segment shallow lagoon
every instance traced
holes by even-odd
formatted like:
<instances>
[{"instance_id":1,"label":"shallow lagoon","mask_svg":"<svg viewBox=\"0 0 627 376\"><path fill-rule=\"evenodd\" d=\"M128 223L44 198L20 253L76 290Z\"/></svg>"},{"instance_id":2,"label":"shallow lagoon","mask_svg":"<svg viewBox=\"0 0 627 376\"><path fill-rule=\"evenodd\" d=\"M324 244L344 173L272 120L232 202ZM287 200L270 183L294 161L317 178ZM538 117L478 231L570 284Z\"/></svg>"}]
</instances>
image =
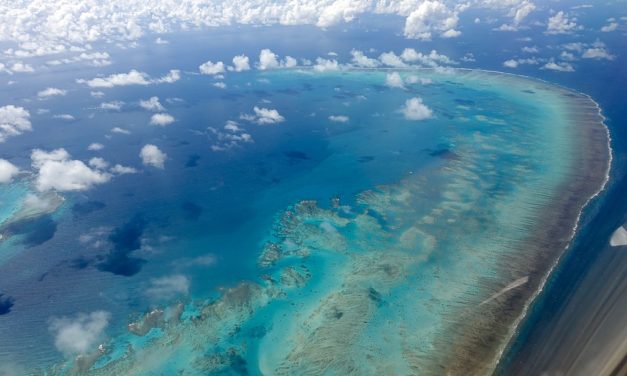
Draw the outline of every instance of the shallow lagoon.
<instances>
[{"instance_id":1,"label":"shallow lagoon","mask_svg":"<svg viewBox=\"0 0 627 376\"><path fill-rule=\"evenodd\" d=\"M578 207L602 185L607 162L606 135L594 108L579 105L587 99L537 81L483 72L461 71L437 72L425 70L402 72L403 77L417 76L404 90L385 87L385 71L356 71L320 74L296 70L237 74L227 77L227 90L207 89L207 81L185 79L168 91L181 98L165 105L179 121L165 130L146 125L146 115L136 110L99 115L92 132L108 133L112 124L125 124L132 134L107 137L103 157L114 162L132 164L143 141L158 144L168 155L165 171L145 169L140 175L121 176L105 186L81 195L67 195L64 205L54 214L54 238L33 246L21 241L23 234L1 244L2 252L16 254L0 266L0 270L26 270L8 278L6 290L15 300L11 312L0 321L2 332L15 340L0 342L0 354L10 355L16 363L44 365L59 361L49 329L49 317L104 310L112 314L103 355L94 349L95 374L143 374L151 364L166 374L183 368L190 374L213 372L258 374L349 373L441 373L442 367L452 371L481 372L490 369L525 304L567 242L577 213L561 213L557 203L568 185ZM181 275L189 280L189 294L149 293L158 279ZM400 110L406 100L419 96L435 115L423 121L406 120ZM272 125L259 125L243 120L256 106L277 109L286 121ZM233 119L254 141L227 148L224 125ZM539 226L545 226L560 241L543 243L529 235ZM152 309L170 307L145 327L141 316ZM126 325L134 320L146 330L157 325L143 337L129 332ZM88 140L72 140L74 157L83 157ZM594 146L583 142L582 130L597 129ZM538 245L554 247L538 268ZM50 307L44 318L38 309L42 296L47 296ZM583 109L583 122L573 118L573 103ZM75 367L70 362L56 369L62 374ZM596 166L598 170L573 173L581 166ZM348 116L348 122L331 121L329 116ZM23 139L23 148L36 147L32 140ZM45 256L39 266L24 268ZM124 93L145 98L148 93ZM186 303L182 313L176 302ZM164 357L164 345L172 357ZM16 350L32 348L28 354Z\"/></svg>"}]
</instances>

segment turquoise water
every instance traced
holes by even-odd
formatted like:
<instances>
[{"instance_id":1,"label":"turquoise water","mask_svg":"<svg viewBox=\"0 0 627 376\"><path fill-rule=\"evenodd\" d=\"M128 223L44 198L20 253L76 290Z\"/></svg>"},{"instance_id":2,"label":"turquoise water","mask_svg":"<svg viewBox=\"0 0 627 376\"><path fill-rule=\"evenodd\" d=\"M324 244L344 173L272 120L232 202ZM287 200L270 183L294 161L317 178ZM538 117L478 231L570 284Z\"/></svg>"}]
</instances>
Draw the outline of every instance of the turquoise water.
<instances>
[{"instance_id":1,"label":"turquoise water","mask_svg":"<svg viewBox=\"0 0 627 376\"><path fill-rule=\"evenodd\" d=\"M51 374L68 374L81 367L98 374L301 374L436 374L447 368L453 372L467 355L462 343L495 312L506 309L513 294L506 287L525 278L538 285L532 247L526 248L534 224L551 217L546 213L570 179L582 145L570 115L572 102L561 89L523 78L475 71L407 71L400 74L432 80L430 84L407 84L405 90L385 87L385 71L356 71L316 74L305 70L244 73L227 77L227 90L209 89L209 80L183 80L168 91L181 99L169 105L178 122L164 129L143 125L137 112L105 114L94 121L93 128L105 132L114 124L124 124L132 135L107 137L104 159L131 165L142 143L155 143L168 154L165 171L143 167L141 174L116 177L113 181L86 193L64 195L65 203L52 217L54 237L39 244L5 242L0 248L14 255L0 264L0 271L27 270L7 278L7 289L16 300L11 312L0 321L0 330L8 335L0 341L0 356L9 355L15 363L45 366L57 363ZM49 327L50 318L97 311L109 311L111 319L103 337L77 363L74 354L62 363ZM401 109L407 99L418 97L434 112L430 119L406 120ZM245 119L254 106L277 109L286 121L261 126ZM254 140L226 148L229 132L222 127L231 119ZM173 291L155 290L155 280L170 277L186 279L190 287ZM62 139L75 157L84 157L86 141ZM51 223L36 223L21 237L51 230ZM505 346L507 331L501 327L490 350ZM478 353L483 369L491 367L490 353ZM51 307L43 314L37 307L44 295ZM142 328L140 335L127 330L132 321ZM2 187L8 196L22 183ZM347 122L331 121L330 116L347 116Z\"/></svg>"}]
</instances>

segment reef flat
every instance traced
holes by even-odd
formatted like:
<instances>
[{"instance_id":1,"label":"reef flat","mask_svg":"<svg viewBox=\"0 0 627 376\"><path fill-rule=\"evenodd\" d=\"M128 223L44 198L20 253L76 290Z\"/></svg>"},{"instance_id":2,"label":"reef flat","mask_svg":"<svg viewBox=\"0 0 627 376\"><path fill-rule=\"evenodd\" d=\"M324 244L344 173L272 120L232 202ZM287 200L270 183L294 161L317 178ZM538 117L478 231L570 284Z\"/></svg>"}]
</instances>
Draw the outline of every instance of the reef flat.
<instances>
[{"instance_id":1,"label":"reef flat","mask_svg":"<svg viewBox=\"0 0 627 376\"><path fill-rule=\"evenodd\" d=\"M526 310L573 237L582 207L605 185L610 161L609 138L597 105L589 97L533 79L490 72L465 70L399 72L408 83L418 76L428 83L424 88L404 87L406 97L420 94L425 103L433 108L437 126L433 137L438 148L419 150L425 162L407 170L400 179L363 190L350 197L328 197L326 201L303 198L276 215L274 225L260 244L257 277L223 289L217 299L194 299L153 309L128 325L128 330L90 353L47 369L49 374L137 375L162 374L371 375L490 375ZM387 71L349 71L320 74L297 70L259 73L262 78L275 82L328 80L338 86L375 88L384 82ZM338 151L346 139L337 137L329 141ZM402 126L427 127L429 123L413 122ZM381 138L395 129L384 129Z\"/></svg>"}]
</instances>

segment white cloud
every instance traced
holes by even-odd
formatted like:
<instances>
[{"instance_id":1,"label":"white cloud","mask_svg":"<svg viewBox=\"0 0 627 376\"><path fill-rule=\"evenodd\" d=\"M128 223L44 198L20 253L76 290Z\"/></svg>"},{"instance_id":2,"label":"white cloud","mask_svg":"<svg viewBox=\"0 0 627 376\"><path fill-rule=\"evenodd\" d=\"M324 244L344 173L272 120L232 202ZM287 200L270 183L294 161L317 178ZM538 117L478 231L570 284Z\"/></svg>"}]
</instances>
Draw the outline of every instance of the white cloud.
<instances>
[{"instance_id":1,"label":"white cloud","mask_svg":"<svg viewBox=\"0 0 627 376\"><path fill-rule=\"evenodd\" d=\"M611 32L617 30L617 29L619 25L617 22L610 22L609 24L602 27L601 30L603 32Z\"/></svg>"},{"instance_id":2,"label":"white cloud","mask_svg":"<svg viewBox=\"0 0 627 376\"><path fill-rule=\"evenodd\" d=\"M349 121L349 117L344 115L332 115L328 117L330 121L335 122L345 123Z\"/></svg>"},{"instance_id":3,"label":"white cloud","mask_svg":"<svg viewBox=\"0 0 627 376\"><path fill-rule=\"evenodd\" d=\"M98 341L102 339L105 330L108 325L110 318L110 313L103 311L96 311L89 314L80 314L74 318L63 317L51 319L49 329L55 336L55 347L61 352L67 356L73 356L86 353L95 350Z\"/></svg>"},{"instance_id":4,"label":"white cloud","mask_svg":"<svg viewBox=\"0 0 627 376\"><path fill-rule=\"evenodd\" d=\"M244 55L238 55L232 58L233 65L233 68L232 68L235 72L239 72L249 70L250 68L249 60L248 56Z\"/></svg>"},{"instance_id":5,"label":"white cloud","mask_svg":"<svg viewBox=\"0 0 627 376\"><path fill-rule=\"evenodd\" d=\"M401 54L400 58L406 62L411 63L418 63L422 65L427 67L431 67L435 68L441 65L454 65L459 64L447 56L439 53L435 50L431 50L429 54L425 54L418 52L412 48L405 48ZM396 55L392 54L395 58Z\"/></svg>"},{"instance_id":6,"label":"white cloud","mask_svg":"<svg viewBox=\"0 0 627 376\"><path fill-rule=\"evenodd\" d=\"M174 122L175 118L169 114L165 113L156 113L158 114L153 114L150 120L150 124L153 125L162 126L166 126Z\"/></svg>"},{"instance_id":7,"label":"white cloud","mask_svg":"<svg viewBox=\"0 0 627 376\"><path fill-rule=\"evenodd\" d=\"M26 131L31 131L32 127L29 119L30 117L30 113L22 107L18 107L10 105L0 107L0 143L6 141L7 138L19 135Z\"/></svg>"},{"instance_id":8,"label":"white cloud","mask_svg":"<svg viewBox=\"0 0 627 376\"><path fill-rule=\"evenodd\" d=\"M223 82L216 82L212 84L214 85L212 86L222 89L224 89L228 86Z\"/></svg>"},{"instance_id":9,"label":"white cloud","mask_svg":"<svg viewBox=\"0 0 627 376\"><path fill-rule=\"evenodd\" d=\"M152 79L148 74L133 69L127 73L123 73L113 74L106 77L98 77L90 80L78 79L77 83L85 84L92 88L111 88L117 86L142 85L146 85L162 83L173 83L180 79L180 71L176 70L172 70L166 75L156 79Z\"/></svg>"},{"instance_id":10,"label":"white cloud","mask_svg":"<svg viewBox=\"0 0 627 376\"><path fill-rule=\"evenodd\" d=\"M143 164L152 166L157 168L164 169L164 163L167 157L167 154L163 152L156 146L151 144L146 144L148 145L143 146L141 150L139 155L141 159Z\"/></svg>"},{"instance_id":11,"label":"white cloud","mask_svg":"<svg viewBox=\"0 0 627 376\"><path fill-rule=\"evenodd\" d=\"M421 3L415 10L410 13L405 22L404 33L406 37L415 39L426 40L431 40L433 32L438 32L440 36L446 38L459 36L462 33L455 29L459 20L458 13L448 8L443 2L436 0L434 1L428 0Z\"/></svg>"},{"instance_id":12,"label":"white cloud","mask_svg":"<svg viewBox=\"0 0 627 376\"><path fill-rule=\"evenodd\" d=\"M570 33L579 28L576 22L578 20L575 18L569 18L569 16L562 11L560 11L548 19L547 29L546 34L566 34Z\"/></svg>"},{"instance_id":13,"label":"white cloud","mask_svg":"<svg viewBox=\"0 0 627 376\"><path fill-rule=\"evenodd\" d=\"M340 70L340 66L337 60L331 60L318 57L316 60L316 63L313 67L314 70L318 72L336 71Z\"/></svg>"},{"instance_id":14,"label":"white cloud","mask_svg":"<svg viewBox=\"0 0 627 376\"><path fill-rule=\"evenodd\" d=\"M586 49L582 54L582 58L587 59L593 59L602 60L600 59L612 60L616 57L615 56L610 54L603 46L597 46L599 47L594 47Z\"/></svg>"},{"instance_id":15,"label":"white cloud","mask_svg":"<svg viewBox=\"0 0 627 376\"><path fill-rule=\"evenodd\" d=\"M109 102L104 102L100 104L98 108L102 110L109 111L120 111L123 106L125 103L121 101L113 101Z\"/></svg>"},{"instance_id":16,"label":"white cloud","mask_svg":"<svg viewBox=\"0 0 627 376\"><path fill-rule=\"evenodd\" d=\"M381 64L378 60L365 56L363 52L358 50L351 50L352 59L352 63L358 67L369 68L373 68L377 67Z\"/></svg>"},{"instance_id":17,"label":"white cloud","mask_svg":"<svg viewBox=\"0 0 627 376\"><path fill-rule=\"evenodd\" d=\"M391 52L387 52L380 54L379 59L383 65L399 68L407 66L400 57L393 52L389 51Z\"/></svg>"},{"instance_id":18,"label":"white cloud","mask_svg":"<svg viewBox=\"0 0 627 376\"><path fill-rule=\"evenodd\" d=\"M91 91L90 94L92 97L97 98L101 98L105 96L105 93L101 91Z\"/></svg>"},{"instance_id":19,"label":"white cloud","mask_svg":"<svg viewBox=\"0 0 627 376\"><path fill-rule=\"evenodd\" d=\"M99 151L103 149L104 149L104 145L99 143L91 143L88 147L87 149L90 151Z\"/></svg>"},{"instance_id":20,"label":"white cloud","mask_svg":"<svg viewBox=\"0 0 627 376\"><path fill-rule=\"evenodd\" d=\"M134 174L138 172L135 168L125 166L118 164L117 164L111 168L110 172L121 175L124 174Z\"/></svg>"},{"instance_id":21,"label":"white cloud","mask_svg":"<svg viewBox=\"0 0 627 376\"><path fill-rule=\"evenodd\" d=\"M0 184L10 183L13 179L19 172L19 168L14 165L8 161L4 159L0 159Z\"/></svg>"},{"instance_id":22,"label":"white cloud","mask_svg":"<svg viewBox=\"0 0 627 376\"><path fill-rule=\"evenodd\" d=\"M103 158L97 157L93 157L95 158L91 158L88 162L89 166L90 166L97 169L105 169L107 168L109 164Z\"/></svg>"},{"instance_id":23,"label":"white cloud","mask_svg":"<svg viewBox=\"0 0 627 376\"><path fill-rule=\"evenodd\" d=\"M225 151L240 145L242 143L250 143L254 142L252 136L244 131L244 129L240 128L237 122L229 120L224 127L225 132L209 126L208 130L211 136L216 142L211 147L213 151Z\"/></svg>"},{"instance_id":24,"label":"white cloud","mask_svg":"<svg viewBox=\"0 0 627 376\"><path fill-rule=\"evenodd\" d=\"M255 106L253 109L255 115L246 114L241 116L242 119L256 123L260 125L273 124L282 122L286 119L275 109L262 108Z\"/></svg>"},{"instance_id":25,"label":"white cloud","mask_svg":"<svg viewBox=\"0 0 627 376\"><path fill-rule=\"evenodd\" d=\"M283 67L288 68L292 68L297 66L297 60L294 58L290 56L286 56L283 61L282 64Z\"/></svg>"},{"instance_id":26,"label":"white cloud","mask_svg":"<svg viewBox=\"0 0 627 376\"><path fill-rule=\"evenodd\" d=\"M15 62L11 67L11 71L18 73L31 73L35 71L33 67L28 64L27 64L20 62Z\"/></svg>"},{"instance_id":27,"label":"white cloud","mask_svg":"<svg viewBox=\"0 0 627 376\"><path fill-rule=\"evenodd\" d=\"M431 117L433 114L432 110L423 103L422 99L418 97L413 98L409 99L405 102L405 105L400 109L406 119L411 120L423 120Z\"/></svg>"},{"instance_id":28,"label":"white cloud","mask_svg":"<svg viewBox=\"0 0 627 376\"><path fill-rule=\"evenodd\" d=\"M392 88L399 88L403 89L405 88L404 83L402 78L398 72L391 72L393 73L388 73L386 76L386 82L385 80L386 85Z\"/></svg>"},{"instance_id":29,"label":"white cloud","mask_svg":"<svg viewBox=\"0 0 627 376\"><path fill-rule=\"evenodd\" d=\"M112 134L113 133L129 135L131 132L125 129L119 127L115 127L111 129Z\"/></svg>"},{"instance_id":30,"label":"white cloud","mask_svg":"<svg viewBox=\"0 0 627 376\"><path fill-rule=\"evenodd\" d=\"M165 109L159 101L159 97L154 96L146 100L140 100L139 104L141 108L142 108L149 111L160 112L165 111Z\"/></svg>"},{"instance_id":31,"label":"white cloud","mask_svg":"<svg viewBox=\"0 0 627 376\"><path fill-rule=\"evenodd\" d=\"M99 171L97 165L94 170L78 160L71 160L68 152L64 149L58 149L48 152L38 149L32 151L31 158L33 167L38 171L36 181L37 189L41 191L51 190L64 191L79 191L89 189L95 185L105 183L110 180L111 175L105 172Z\"/></svg>"},{"instance_id":32,"label":"white cloud","mask_svg":"<svg viewBox=\"0 0 627 376\"><path fill-rule=\"evenodd\" d=\"M214 75L219 74L225 72L225 66L223 62L221 61L214 63L211 61L207 61L199 66L199 70L201 74L210 75Z\"/></svg>"},{"instance_id":33,"label":"white cloud","mask_svg":"<svg viewBox=\"0 0 627 376\"><path fill-rule=\"evenodd\" d=\"M183 275L174 275L151 279L151 286L146 289L146 294L154 299L159 299L168 300L181 295L187 295L189 288L189 281L187 277Z\"/></svg>"},{"instance_id":34,"label":"white cloud","mask_svg":"<svg viewBox=\"0 0 627 376\"><path fill-rule=\"evenodd\" d=\"M537 46L525 46L521 48L522 52L534 54L539 52L539 50Z\"/></svg>"},{"instance_id":35,"label":"white cloud","mask_svg":"<svg viewBox=\"0 0 627 376\"><path fill-rule=\"evenodd\" d=\"M259 70L275 69L280 67L280 65L276 54L269 49L262 49L260 52L258 65L257 66Z\"/></svg>"},{"instance_id":36,"label":"white cloud","mask_svg":"<svg viewBox=\"0 0 627 376\"><path fill-rule=\"evenodd\" d=\"M37 95L40 98L46 98L54 96L62 96L66 95L67 91L61 89L50 87L38 92Z\"/></svg>"},{"instance_id":37,"label":"white cloud","mask_svg":"<svg viewBox=\"0 0 627 376\"><path fill-rule=\"evenodd\" d=\"M574 68L570 63L564 62L555 62L552 58L549 62L544 65L541 69L557 71L562 72L574 72Z\"/></svg>"},{"instance_id":38,"label":"white cloud","mask_svg":"<svg viewBox=\"0 0 627 376\"><path fill-rule=\"evenodd\" d=\"M519 63L517 62L519 61L512 59L508 59L510 60L506 60L503 64L503 66L510 68L517 68Z\"/></svg>"},{"instance_id":39,"label":"white cloud","mask_svg":"<svg viewBox=\"0 0 627 376\"><path fill-rule=\"evenodd\" d=\"M68 121L74 121L75 119L76 118L72 115L70 114L57 114L52 116L54 117L52 118Z\"/></svg>"},{"instance_id":40,"label":"white cloud","mask_svg":"<svg viewBox=\"0 0 627 376\"><path fill-rule=\"evenodd\" d=\"M166 40L161 38L162 37L158 37L155 39L155 43L160 45L169 44L169 41Z\"/></svg>"}]
</instances>

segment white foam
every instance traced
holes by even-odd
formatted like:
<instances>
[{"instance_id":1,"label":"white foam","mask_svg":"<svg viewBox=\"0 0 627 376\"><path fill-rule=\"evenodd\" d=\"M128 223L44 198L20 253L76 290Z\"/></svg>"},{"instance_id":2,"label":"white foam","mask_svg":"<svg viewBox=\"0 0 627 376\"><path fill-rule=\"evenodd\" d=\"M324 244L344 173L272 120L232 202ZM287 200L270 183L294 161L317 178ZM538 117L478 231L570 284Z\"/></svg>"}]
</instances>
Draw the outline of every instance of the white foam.
<instances>
[{"instance_id":1,"label":"white foam","mask_svg":"<svg viewBox=\"0 0 627 376\"><path fill-rule=\"evenodd\" d=\"M622 246L627 245L627 228L626 230L623 226L619 226L613 233L610 240L610 245L613 247Z\"/></svg>"}]
</instances>

